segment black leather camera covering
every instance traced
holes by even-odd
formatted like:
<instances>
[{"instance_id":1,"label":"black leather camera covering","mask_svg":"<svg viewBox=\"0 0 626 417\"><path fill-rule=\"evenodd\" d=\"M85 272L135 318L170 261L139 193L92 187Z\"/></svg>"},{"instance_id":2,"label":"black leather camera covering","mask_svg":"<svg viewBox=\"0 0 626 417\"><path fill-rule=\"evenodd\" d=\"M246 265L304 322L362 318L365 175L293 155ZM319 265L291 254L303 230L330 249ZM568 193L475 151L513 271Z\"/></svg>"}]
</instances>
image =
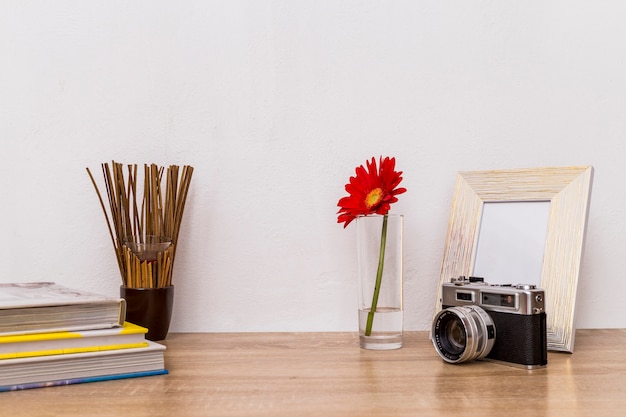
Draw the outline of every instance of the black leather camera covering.
<instances>
[{"instance_id":1,"label":"black leather camera covering","mask_svg":"<svg viewBox=\"0 0 626 417\"><path fill-rule=\"evenodd\" d=\"M512 314L486 310L493 320L496 330L496 339L493 348L486 358L525 365L536 365L543 366L547 364L547 348L546 313L528 315Z\"/></svg>"}]
</instances>

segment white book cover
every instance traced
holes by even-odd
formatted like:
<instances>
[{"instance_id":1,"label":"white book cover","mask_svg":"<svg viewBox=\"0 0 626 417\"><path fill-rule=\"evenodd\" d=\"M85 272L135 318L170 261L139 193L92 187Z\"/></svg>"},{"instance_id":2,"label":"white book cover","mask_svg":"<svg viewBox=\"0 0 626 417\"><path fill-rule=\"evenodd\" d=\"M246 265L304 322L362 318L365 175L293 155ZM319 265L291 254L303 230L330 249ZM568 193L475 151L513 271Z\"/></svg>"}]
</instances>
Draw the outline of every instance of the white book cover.
<instances>
[{"instance_id":1,"label":"white book cover","mask_svg":"<svg viewBox=\"0 0 626 417\"><path fill-rule=\"evenodd\" d=\"M29 283L4 283L0 284L0 309L24 308L46 306L53 306L73 304L98 303L119 303L119 299L105 296L85 291L70 288L51 282L31 282Z\"/></svg>"},{"instance_id":2,"label":"white book cover","mask_svg":"<svg viewBox=\"0 0 626 417\"><path fill-rule=\"evenodd\" d=\"M126 303L124 299L104 296L81 290L68 288L51 282L33 282L31 283L18 283L0 284L0 335L21 334L60 331L72 331L118 327L122 325L125 319L126 311Z\"/></svg>"}]
</instances>

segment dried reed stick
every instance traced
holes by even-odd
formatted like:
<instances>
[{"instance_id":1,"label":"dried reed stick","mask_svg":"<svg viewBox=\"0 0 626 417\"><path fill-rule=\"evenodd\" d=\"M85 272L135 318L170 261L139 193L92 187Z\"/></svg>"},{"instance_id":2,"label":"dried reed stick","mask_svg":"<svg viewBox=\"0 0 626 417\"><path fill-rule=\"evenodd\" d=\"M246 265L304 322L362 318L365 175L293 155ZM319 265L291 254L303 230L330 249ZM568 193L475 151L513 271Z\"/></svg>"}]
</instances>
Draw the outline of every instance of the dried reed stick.
<instances>
[{"instance_id":1,"label":"dried reed stick","mask_svg":"<svg viewBox=\"0 0 626 417\"><path fill-rule=\"evenodd\" d=\"M101 164L108 203L108 211L97 184L89 168L86 169L99 199L114 248L123 285L134 288L145 288L164 287L172 284L172 272L179 234L184 210L193 171L192 166L183 166L180 177L178 166L172 165L165 169L154 164L144 165L144 178L141 198L138 189L137 165L128 165L125 176L123 164L112 161L111 166L107 163ZM171 247L159 254L156 261L141 261L124 243L129 237L154 235L171 238ZM163 192L162 183L164 172L166 184Z\"/></svg>"}]
</instances>

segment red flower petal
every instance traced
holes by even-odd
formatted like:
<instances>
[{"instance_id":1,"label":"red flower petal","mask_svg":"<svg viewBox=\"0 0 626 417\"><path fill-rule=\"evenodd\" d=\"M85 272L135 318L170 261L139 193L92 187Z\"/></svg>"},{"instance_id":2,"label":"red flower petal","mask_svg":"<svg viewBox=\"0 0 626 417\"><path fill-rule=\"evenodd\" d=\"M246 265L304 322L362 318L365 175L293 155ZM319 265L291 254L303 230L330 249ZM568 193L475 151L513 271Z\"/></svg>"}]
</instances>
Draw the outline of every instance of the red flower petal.
<instances>
[{"instance_id":1,"label":"red flower petal","mask_svg":"<svg viewBox=\"0 0 626 417\"><path fill-rule=\"evenodd\" d=\"M406 192L406 188L397 188L402 180L402 171L395 171L396 159L388 156L383 159L381 155L378 165L376 159L373 157L365 163L365 167L361 165L355 169L355 176L349 177L349 183L344 187L349 196L341 198L338 203L339 209L338 223L344 223L344 228L359 215L377 214L386 215L390 209L390 205L398 201L396 195ZM370 201L371 207L366 200L372 191L380 188L382 196L377 203Z\"/></svg>"}]
</instances>

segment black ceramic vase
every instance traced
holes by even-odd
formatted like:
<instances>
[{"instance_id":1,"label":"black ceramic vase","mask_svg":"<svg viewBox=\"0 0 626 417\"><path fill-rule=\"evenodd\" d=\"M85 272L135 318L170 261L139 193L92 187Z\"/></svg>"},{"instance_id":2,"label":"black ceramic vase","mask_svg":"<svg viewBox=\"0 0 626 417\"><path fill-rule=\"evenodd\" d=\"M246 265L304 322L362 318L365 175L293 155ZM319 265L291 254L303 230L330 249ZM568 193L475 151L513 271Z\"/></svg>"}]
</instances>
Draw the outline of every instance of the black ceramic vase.
<instances>
[{"instance_id":1,"label":"black ceramic vase","mask_svg":"<svg viewBox=\"0 0 626 417\"><path fill-rule=\"evenodd\" d=\"M164 340L168 333L173 306L174 294L174 285L158 288L131 288L123 286L120 287L120 296L125 299L127 304L126 321L148 328L146 339L153 341Z\"/></svg>"}]
</instances>

